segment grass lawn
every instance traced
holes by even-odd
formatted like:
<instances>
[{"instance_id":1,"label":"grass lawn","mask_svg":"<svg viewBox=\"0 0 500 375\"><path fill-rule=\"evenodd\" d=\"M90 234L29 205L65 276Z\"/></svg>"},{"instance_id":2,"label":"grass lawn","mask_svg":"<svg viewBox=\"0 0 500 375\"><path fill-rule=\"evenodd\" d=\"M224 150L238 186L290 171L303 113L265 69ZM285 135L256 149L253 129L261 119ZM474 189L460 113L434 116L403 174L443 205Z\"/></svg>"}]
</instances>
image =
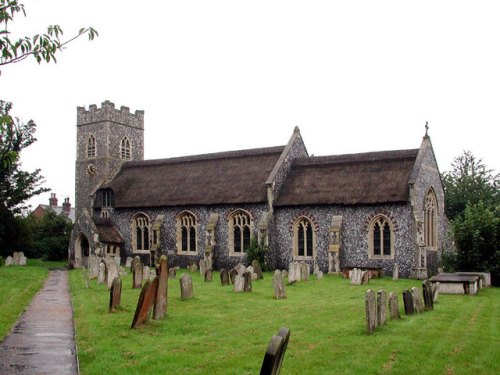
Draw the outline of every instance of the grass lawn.
<instances>
[{"instance_id":1,"label":"grass lawn","mask_svg":"<svg viewBox=\"0 0 500 375\"><path fill-rule=\"evenodd\" d=\"M476 296L440 295L434 311L412 316L404 316L398 321L390 321L371 335L366 334L364 303L365 286L350 286L349 280L329 275L320 280L313 280L286 287L287 300L273 300L271 273L265 274L265 280L253 283L253 292L234 294L231 286L221 287L218 273L214 272L214 282L205 284L198 273L192 273L195 299L180 301L179 277L185 270L178 271L176 280L169 280L168 317L159 321L151 320L141 329L130 329L140 290L131 288L132 282L130 274L123 278L122 310L113 314L108 313L109 293L106 287L92 280L90 289L86 290L81 270L73 270L71 274L71 287L75 317L78 351L81 374L258 374L270 337L284 326L292 331L281 374L500 374L500 290L491 288L482 291ZM403 289L422 285L418 280L400 280L396 282L386 278L370 280L369 288L397 292L401 311L403 307L401 293Z\"/></svg>"},{"instance_id":2,"label":"grass lawn","mask_svg":"<svg viewBox=\"0 0 500 375\"><path fill-rule=\"evenodd\" d=\"M0 267L0 342L5 337L19 317L25 310L29 304L32 298L42 287L48 274L48 268L61 267L65 264L62 262L43 262L40 260L29 259L27 265L23 267L18 266L12 267Z\"/></svg>"}]
</instances>

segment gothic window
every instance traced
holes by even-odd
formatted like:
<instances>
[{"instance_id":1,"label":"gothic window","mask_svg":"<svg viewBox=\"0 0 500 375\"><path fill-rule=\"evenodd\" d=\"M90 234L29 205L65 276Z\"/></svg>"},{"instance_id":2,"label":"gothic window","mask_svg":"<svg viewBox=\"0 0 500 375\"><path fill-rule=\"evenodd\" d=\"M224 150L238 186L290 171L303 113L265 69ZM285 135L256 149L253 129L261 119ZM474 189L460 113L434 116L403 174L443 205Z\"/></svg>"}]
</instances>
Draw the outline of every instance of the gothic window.
<instances>
[{"instance_id":1,"label":"gothic window","mask_svg":"<svg viewBox=\"0 0 500 375\"><path fill-rule=\"evenodd\" d=\"M190 253L195 254L197 253L197 221L195 215L189 212L184 212L177 217L177 244L178 254L186 254Z\"/></svg>"},{"instance_id":2,"label":"gothic window","mask_svg":"<svg viewBox=\"0 0 500 375\"><path fill-rule=\"evenodd\" d=\"M252 235L253 221L249 213L242 210L238 210L231 215L229 219L229 234L228 232L229 240L229 250L231 255L243 255L250 246Z\"/></svg>"},{"instance_id":3,"label":"gothic window","mask_svg":"<svg viewBox=\"0 0 500 375\"><path fill-rule=\"evenodd\" d=\"M129 139L125 136L121 141L120 150L120 155L121 159L126 160L131 160L131 143Z\"/></svg>"},{"instance_id":4,"label":"gothic window","mask_svg":"<svg viewBox=\"0 0 500 375\"><path fill-rule=\"evenodd\" d=\"M96 197L94 205L94 207L99 208L108 208L113 206L113 192L112 190L108 188L103 188L105 189L99 189L96 193Z\"/></svg>"},{"instance_id":5,"label":"gothic window","mask_svg":"<svg viewBox=\"0 0 500 375\"><path fill-rule=\"evenodd\" d=\"M391 221L386 216L379 215L374 218L370 224L368 236L369 254L371 258L394 258L394 233Z\"/></svg>"},{"instance_id":6,"label":"gothic window","mask_svg":"<svg viewBox=\"0 0 500 375\"><path fill-rule=\"evenodd\" d=\"M150 220L146 215L141 213L136 215L133 220L132 226L133 246L133 252L149 252L150 248Z\"/></svg>"},{"instance_id":7,"label":"gothic window","mask_svg":"<svg viewBox=\"0 0 500 375\"><path fill-rule=\"evenodd\" d=\"M430 250L437 250L437 208L436 197L434 192L431 188L425 197L424 212L424 236L425 246Z\"/></svg>"},{"instance_id":8,"label":"gothic window","mask_svg":"<svg viewBox=\"0 0 500 375\"><path fill-rule=\"evenodd\" d=\"M294 253L294 257L299 259L306 258L312 258L316 256L315 243L315 234L314 227L312 222L309 218L305 217L301 217L295 221L294 226L294 244L293 249Z\"/></svg>"},{"instance_id":9,"label":"gothic window","mask_svg":"<svg viewBox=\"0 0 500 375\"><path fill-rule=\"evenodd\" d=\"M87 157L88 159L97 157L96 156L96 140L94 136L94 135L91 134L88 139L87 142Z\"/></svg>"}]
</instances>

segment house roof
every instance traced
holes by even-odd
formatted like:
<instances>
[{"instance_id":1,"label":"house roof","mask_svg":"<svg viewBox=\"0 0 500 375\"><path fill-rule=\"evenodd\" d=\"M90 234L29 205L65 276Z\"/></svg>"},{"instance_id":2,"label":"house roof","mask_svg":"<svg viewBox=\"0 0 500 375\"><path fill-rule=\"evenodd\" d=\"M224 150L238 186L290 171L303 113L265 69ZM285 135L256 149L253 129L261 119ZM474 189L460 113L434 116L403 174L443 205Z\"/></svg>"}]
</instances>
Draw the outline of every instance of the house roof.
<instances>
[{"instance_id":1,"label":"house roof","mask_svg":"<svg viewBox=\"0 0 500 375\"><path fill-rule=\"evenodd\" d=\"M121 169L111 182L101 187L113 189L114 197L114 204L115 208L193 205L261 203L267 201L266 181L284 149L284 146L272 147L175 158L156 160L128 162L123 164Z\"/></svg>"},{"instance_id":2,"label":"house roof","mask_svg":"<svg viewBox=\"0 0 500 375\"><path fill-rule=\"evenodd\" d=\"M94 223L96 226L99 237L99 242L110 243L122 243L124 242L123 238L112 222L109 218L93 218Z\"/></svg>"},{"instance_id":3,"label":"house roof","mask_svg":"<svg viewBox=\"0 0 500 375\"><path fill-rule=\"evenodd\" d=\"M73 223L75 222L76 216L76 209L73 207L71 207L69 213L67 213L64 211L62 206L52 206L43 204L39 204L37 208L38 209L39 208L44 212L51 211L55 212L56 215L62 215L68 217L71 221Z\"/></svg>"},{"instance_id":4,"label":"house roof","mask_svg":"<svg viewBox=\"0 0 500 375\"><path fill-rule=\"evenodd\" d=\"M409 190L408 181L418 153L418 149L376 152L332 156L314 157L296 159L275 203L276 206L331 204L351 205L402 202L408 201Z\"/></svg>"}]
</instances>

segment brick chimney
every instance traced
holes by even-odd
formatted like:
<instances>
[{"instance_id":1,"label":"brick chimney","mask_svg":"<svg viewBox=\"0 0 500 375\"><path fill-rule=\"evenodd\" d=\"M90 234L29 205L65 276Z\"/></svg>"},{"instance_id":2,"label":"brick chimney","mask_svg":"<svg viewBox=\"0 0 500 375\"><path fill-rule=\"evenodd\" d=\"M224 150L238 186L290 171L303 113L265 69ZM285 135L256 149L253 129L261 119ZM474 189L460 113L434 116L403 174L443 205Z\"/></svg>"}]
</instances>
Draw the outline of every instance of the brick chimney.
<instances>
[{"instance_id":1,"label":"brick chimney","mask_svg":"<svg viewBox=\"0 0 500 375\"><path fill-rule=\"evenodd\" d=\"M71 203L69 201L69 197L66 197L62 206L63 208L63 212L67 214L71 213L70 212L71 207Z\"/></svg>"},{"instance_id":2,"label":"brick chimney","mask_svg":"<svg viewBox=\"0 0 500 375\"><path fill-rule=\"evenodd\" d=\"M58 201L56 197L56 194L55 193L51 193L51 197L49 199L49 205L52 207L57 207L58 203Z\"/></svg>"}]
</instances>

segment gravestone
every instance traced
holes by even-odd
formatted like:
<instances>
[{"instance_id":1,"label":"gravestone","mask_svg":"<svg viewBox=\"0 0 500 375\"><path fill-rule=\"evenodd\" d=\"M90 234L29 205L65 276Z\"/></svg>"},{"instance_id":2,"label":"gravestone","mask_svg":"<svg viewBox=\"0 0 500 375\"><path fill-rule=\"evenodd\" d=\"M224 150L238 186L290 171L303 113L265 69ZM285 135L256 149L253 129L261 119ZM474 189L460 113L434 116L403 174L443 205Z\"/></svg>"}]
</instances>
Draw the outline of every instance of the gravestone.
<instances>
[{"instance_id":1,"label":"gravestone","mask_svg":"<svg viewBox=\"0 0 500 375\"><path fill-rule=\"evenodd\" d=\"M192 279L190 275L188 274L183 274L180 278L181 298L183 300L193 298L193 288Z\"/></svg>"},{"instance_id":2,"label":"gravestone","mask_svg":"<svg viewBox=\"0 0 500 375\"><path fill-rule=\"evenodd\" d=\"M20 262L21 256L22 253L20 252L14 252L13 255L13 264L14 266L18 266Z\"/></svg>"},{"instance_id":3,"label":"gravestone","mask_svg":"<svg viewBox=\"0 0 500 375\"><path fill-rule=\"evenodd\" d=\"M308 281L309 279L309 265L304 262L301 262L300 265L300 279L303 281Z\"/></svg>"},{"instance_id":4,"label":"gravestone","mask_svg":"<svg viewBox=\"0 0 500 375\"><path fill-rule=\"evenodd\" d=\"M170 279L175 279L177 270L176 268L171 268L168 270L169 276Z\"/></svg>"},{"instance_id":5,"label":"gravestone","mask_svg":"<svg viewBox=\"0 0 500 375\"><path fill-rule=\"evenodd\" d=\"M398 281L399 279L399 267L397 263L395 263L393 267L393 281Z\"/></svg>"},{"instance_id":6,"label":"gravestone","mask_svg":"<svg viewBox=\"0 0 500 375\"><path fill-rule=\"evenodd\" d=\"M102 284L105 282L106 272L106 266L104 262L100 262L99 265L98 275L97 280L97 284Z\"/></svg>"},{"instance_id":7,"label":"gravestone","mask_svg":"<svg viewBox=\"0 0 500 375\"><path fill-rule=\"evenodd\" d=\"M282 270L281 272L283 279L288 278L288 271L286 270Z\"/></svg>"},{"instance_id":8,"label":"gravestone","mask_svg":"<svg viewBox=\"0 0 500 375\"><path fill-rule=\"evenodd\" d=\"M366 314L367 332L370 334L374 332L377 326L377 307L376 302L375 293L372 289L368 289L365 295L365 310Z\"/></svg>"},{"instance_id":9,"label":"gravestone","mask_svg":"<svg viewBox=\"0 0 500 375\"><path fill-rule=\"evenodd\" d=\"M136 328L144 324L149 320L149 316L155 300L158 286L158 278L156 277L153 281L147 280L142 289L139 298L134 316L132 323L131 328Z\"/></svg>"},{"instance_id":10,"label":"gravestone","mask_svg":"<svg viewBox=\"0 0 500 375\"><path fill-rule=\"evenodd\" d=\"M153 319L157 320L163 318L167 314L168 294L168 282L169 274L167 258L164 254L159 258L159 263L157 268L158 288L157 286L156 296L153 308Z\"/></svg>"},{"instance_id":11,"label":"gravestone","mask_svg":"<svg viewBox=\"0 0 500 375\"><path fill-rule=\"evenodd\" d=\"M433 303L436 303L438 299L439 294L439 290L440 284L439 282L436 282L432 283Z\"/></svg>"},{"instance_id":12,"label":"gravestone","mask_svg":"<svg viewBox=\"0 0 500 375\"><path fill-rule=\"evenodd\" d=\"M257 274L257 278L258 280L262 280L263 278L262 268L258 260L254 259L252 262L252 266L254 270L254 274L255 272Z\"/></svg>"},{"instance_id":13,"label":"gravestone","mask_svg":"<svg viewBox=\"0 0 500 375\"><path fill-rule=\"evenodd\" d=\"M94 254L90 254L88 258L88 262L89 276L90 279L94 279L97 278L99 270L98 269L99 265L98 261L98 257Z\"/></svg>"},{"instance_id":14,"label":"gravestone","mask_svg":"<svg viewBox=\"0 0 500 375\"><path fill-rule=\"evenodd\" d=\"M361 284L364 285L368 284L370 279L370 271L361 271L360 269L361 273Z\"/></svg>"},{"instance_id":15,"label":"gravestone","mask_svg":"<svg viewBox=\"0 0 500 375\"><path fill-rule=\"evenodd\" d=\"M133 284L132 288L134 289L138 288L142 288L143 271L143 267L140 261L138 262L134 260L132 263L132 268L133 266L132 273Z\"/></svg>"},{"instance_id":16,"label":"gravestone","mask_svg":"<svg viewBox=\"0 0 500 375\"><path fill-rule=\"evenodd\" d=\"M433 310L433 300L432 283L428 280L426 280L422 282L422 291L424 303L424 306L425 310Z\"/></svg>"},{"instance_id":17,"label":"gravestone","mask_svg":"<svg viewBox=\"0 0 500 375\"><path fill-rule=\"evenodd\" d=\"M316 276L317 280L321 280L323 277L323 273L320 269L316 274Z\"/></svg>"},{"instance_id":18,"label":"gravestone","mask_svg":"<svg viewBox=\"0 0 500 375\"><path fill-rule=\"evenodd\" d=\"M239 275L237 274L234 279L233 286L233 291L236 293L243 292L244 290L245 283L245 279L243 275Z\"/></svg>"},{"instance_id":19,"label":"gravestone","mask_svg":"<svg viewBox=\"0 0 500 375\"><path fill-rule=\"evenodd\" d=\"M377 293L377 322L378 326L381 326L386 324L387 316L387 296L385 291L380 289Z\"/></svg>"},{"instance_id":20,"label":"gravestone","mask_svg":"<svg viewBox=\"0 0 500 375\"><path fill-rule=\"evenodd\" d=\"M203 277L205 277L205 272L206 274L207 268L206 261L204 259L200 259L199 261L199 265L200 275Z\"/></svg>"},{"instance_id":21,"label":"gravestone","mask_svg":"<svg viewBox=\"0 0 500 375\"><path fill-rule=\"evenodd\" d=\"M411 287L411 292L413 299L413 301L415 312L420 313L422 313L424 310L424 305L422 297L419 289L415 287L413 287L412 289Z\"/></svg>"},{"instance_id":22,"label":"gravestone","mask_svg":"<svg viewBox=\"0 0 500 375\"><path fill-rule=\"evenodd\" d=\"M350 276L351 284L354 285L361 285L363 275L361 269L355 268L350 272Z\"/></svg>"},{"instance_id":23,"label":"gravestone","mask_svg":"<svg viewBox=\"0 0 500 375\"><path fill-rule=\"evenodd\" d=\"M277 299L282 299L286 298L286 293L284 284L282 274L280 270L276 270L273 277L274 298Z\"/></svg>"},{"instance_id":24,"label":"gravestone","mask_svg":"<svg viewBox=\"0 0 500 375\"><path fill-rule=\"evenodd\" d=\"M7 256L7 258L5 260L5 266L8 267L13 265L13 260L12 256Z\"/></svg>"},{"instance_id":25,"label":"gravestone","mask_svg":"<svg viewBox=\"0 0 500 375\"><path fill-rule=\"evenodd\" d=\"M411 293L409 290L405 289L404 291L403 289L403 294L404 310L406 315L413 315L415 312L412 294Z\"/></svg>"},{"instance_id":26,"label":"gravestone","mask_svg":"<svg viewBox=\"0 0 500 375\"><path fill-rule=\"evenodd\" d=\"M229 285L229 274L227 270L226 269L222 269L220 273L221 284L222 286Z\"/></svg>"},{"instance_id":27,"label":"gravestone","mask_svg":"<svg viewBox=\"0 0 500 375\"><path fill-rule=\"evenodd\" d=\"M106 276L106 282L108 289L110 289L115 278L115 277L119 276L119 271L118 267L114 261L113 261L106 263L106 271L107 269Z\"/></svg>"},{"instance_id":28,"label":"gravestone","mask_svg":"<svg viewBox=\"0 0 500 375\"><path fill-rule=\"evenodd\" d=\"M111 288L110 289L110 293L109 312L112 313L116 311L120 305L121 301L121 296L122 282L120 277L116 276L112 282Z\"/></svg>"},{"instance_id":29,"label":"gravestone","mask_svg":"<svg viewBox=\"0 0 500 375\"><path fill-rule=\"evenodd\" d=\"M141 260L139 256L135 256L132 261L131 264L131 272L133 272L138 263L139 264L140 264L142 271L142 265Z\"/></svg>"},{"instance_id":30,"label":"gravestone","mask_svg":"<svg viewBox=\"0 0 500 375\"><path fill-rule=\"evenodd\" d=\"M279 331L277 335L273 335L268 345L260 371L260 375L277 375L280 373L287 347L290 335L290 331L287 327L282 327Z\"/></svg>"},{"instance_id":31,"label":"gravestone","mask_svg":"<svg viewBox=\"0 0 500 375\"><path fill-rule=\"evenodd\" d=\"M250 271L246 271L243 273L244 281L244 287L243 291L246 292L251 292L252 290L252 274Z\"/></svg>"},{"instance_id":32,"label":"gravestone","mask_svg":"<svg viewBox=\"0 0 500 375\"><path fill-rule=\"evenodd\" d=\"M243 275L243 273L244 273L246 269L244 265L240 263L239 263L234 267L239 275Z\"/></svg>"},{"instance_id":33,"label":"gravestone","mask_svg":"<svg viewBox=\"0 0 500 375\"><path fill-rule=\"evenodd\" d=\"M399 303L398 302L397 294L391 292L388 299L389 301L389 308L391 320L398 319L400 319Z\"/></svg>"},{"instance_id":34,"label":"gravestone","mask_svg":"<svg viewBox=\"0 0 500 375\"><path fill-rule=\"evenodd\" d=\"M212 272L213 274L212 269L207 269L205 273L204 278L205 282L212 282L212 275L213 277Z\"/></svg>"},{"instance_id":35,"label":"gravestone","mask_svg":"<svg viewBox=\"0 0 500 375\"><path fill-rule=\"evenodd\" d=\"M231 285L232 283L234 286L236 276L238 276L238 272L234 267L229 273Z\"/></svg>"},{"instance_id":36,"label":"gravestone","mask_svg":"<svg viewBox=\"0 0 500 375\"><path fill-rule=\"evenodd\" d=\"M151 272L149 266L145 265L144 267L143 265L143 274L142 279L146 281L150 279L150 274Z\"/></svg>"},{"instance_id":37,"label":"gravestone","mask_svg":"<svg viewBox=\"0 0 500 375\"><path fill-rule=\"evenodd\" d=\"M296 262L291 262L289 265L288 278L288 282L289 284L293 284L294 282L302 280L301 279L301 271L300 264Z\"/></svg>"},{"instance_id":38,"label":"gravestone","mask_svg":"<svg viewBox=\"0 0 500 375\"><path fill-rule=\"evenodd\" d=\"M131 270L131 268L133 257L132 259L129 255L126 259L125 268L126 266L126 268Z\"/></svg>"},{"instance_id":39,"label":"gravestone","mask_svg":"<svg viewBox=\"0 0 500 375\"><path fill-rule=\"evenodd\" d=\"M26 266L27 262L27 258L25 257L23 252L19 253L21 254L19 260L19 264L17 265L22 266Z\"/></svg>"}]
</instances>

